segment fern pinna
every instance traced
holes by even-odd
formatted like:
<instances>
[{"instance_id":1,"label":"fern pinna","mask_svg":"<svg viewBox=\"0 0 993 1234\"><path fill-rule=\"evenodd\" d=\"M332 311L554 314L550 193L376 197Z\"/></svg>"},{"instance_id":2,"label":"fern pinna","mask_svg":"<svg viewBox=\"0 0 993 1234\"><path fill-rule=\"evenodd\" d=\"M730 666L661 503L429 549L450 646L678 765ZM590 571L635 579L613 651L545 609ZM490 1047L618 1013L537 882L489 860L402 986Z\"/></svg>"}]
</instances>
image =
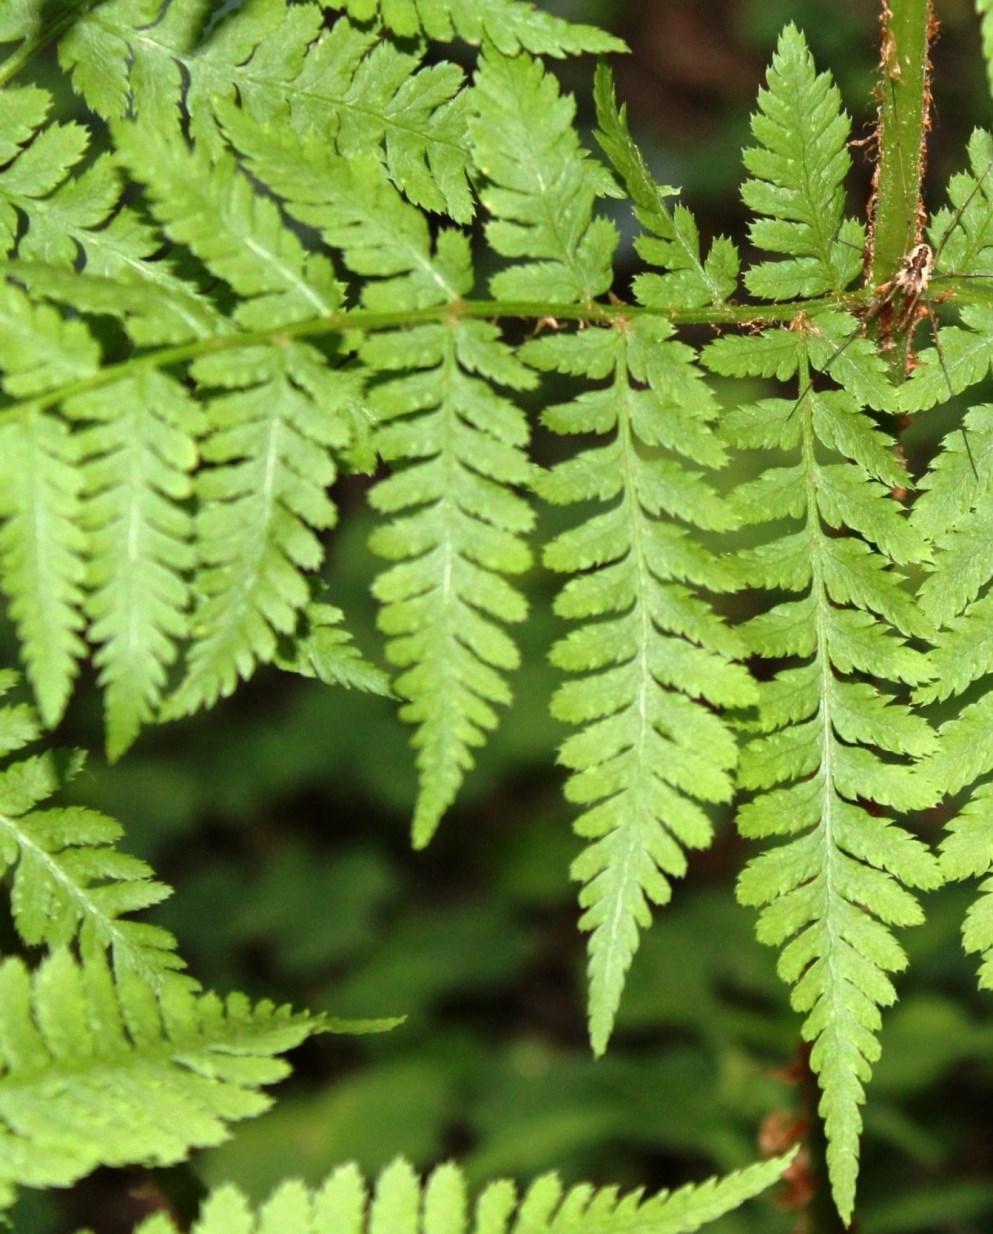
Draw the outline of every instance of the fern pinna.
<instances>
[{"instance_id":1,"label":"fern pinna","mask_svg":"<svg viewBox=\"0 0 993 1234\"><path fill-rule=\"evenodd\" d=\"M980 379L990 366L988 309L962 281L962 326L943 329L946 346L897 389L852 312L873 312L873 292L847 290L860 271L865 229L842 213L848 127L836 92L792 26L783 35L755 116L744 194L760 259L744 275L752 306L738 306L739 253L722 237L704 253L692 214L650 175L602 64L594 85L601 161L579 141L575 105L541 57L624 51L617 39L514 0L265 0L242 6L110 0L53 17L42 0L25 0L0 15L0 38L14 49L0 67L0 369L0 578L41 723L56 726L90 655L103 691L108 754L123 756L144 725L209 708L265 664L396 697L412 729L420 782L413 842L427 844L509 699L537 564L564 578L553 607L566 624L550 655L565 676L551 708L572 730L560 749L583 848L573 864L588 940L592 1048L605 1050L639 936L739 789L738 827L746 838L779 840L743 870L739 898L759 909L759 937L777 947L821 1087L833 1192L846 1220L853 1210L863 1089L878 1053L877 1026L905 957L891 930L921 919L916 895L949 876L990 873L985 787L961 810L939 861L895 816L924 809L989 772L987 702L974 696L936 733L912 706L973 690L988 674L984 487L967 482L962 445L950 444L909 519L892 494L911 485L890 441L863 409L916 411ZM35 812L55 779L43 758L3 772L3 860L13 872L14 923L26 943L55 949L34 975L10 960L2 972L14 1009L0 1027L7 1071L67 1052L48 1016L58 998L107 1026L110 1053L166 1052L176 1017L195 1034L256 1013L204 1001L168 938L123 916L165 894L144 867L116 854L114 824L85 812ZM323 580L340 476L367 474L375 553L388 562L374 585L392 680L360 657ZM991 143L980 134L932 234L962 273L989 268ZM16 76L51 39L82 112L71 120L49 91ZM724 411L703 370L728 378L793 380L793 392ZM630 304L616 283L618 200L628 198L640 228ZM695 351L675 334L681 321L754 327ZM991 982L990 882L966 929ZM291 1191L271 1202L278 1212L323 1230L321 1202ZM275 1228L232 1201L203 1231ZM969 418L977 482L988 475L988 408ZM738 624L726 620L720 596L751 589L763 611ZM37 734L37 720L21 707L5 713L10 753ZM119 1149L81 1130L77 1174ZM476 57L471 75L430 45L456 41ZM543 503L559 508L555 538L535 544ZM685 1224L652 1218L652 1229L695 1229L709 1210L691 1205ZM69 1168L24 1166L23 1181L76 1177ZM352 1226L364 1221L361 1187L347 1183ZM418 1189L406 1183L403 1221L417 1223ZM562 1211L589 1215L600 1201L585 1194ZM842 389L814 389L815 369L827 369ZM320 1025L290 1018L294 1040ZM481 251L487 299L473 267Z\"/></svg>"}]
</instances>

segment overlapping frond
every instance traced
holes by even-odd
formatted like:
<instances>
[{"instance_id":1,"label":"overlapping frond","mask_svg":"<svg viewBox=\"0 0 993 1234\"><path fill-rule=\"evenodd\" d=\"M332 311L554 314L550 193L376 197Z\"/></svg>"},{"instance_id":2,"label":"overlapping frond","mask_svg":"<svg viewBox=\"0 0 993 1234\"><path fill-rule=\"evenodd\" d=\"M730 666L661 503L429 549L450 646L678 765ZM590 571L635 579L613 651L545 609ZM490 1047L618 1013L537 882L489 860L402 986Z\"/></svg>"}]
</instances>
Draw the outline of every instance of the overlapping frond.
<instances>
[{"instance_id":1,"label":"overlapping frond","mask_svg":"<svg viewBox=\"0 0 993 1234\"><path fill-rule=\"evenodd\" d=\"M528 484L532 469L524 451L529 433L523 413L493 388L492 382L522 390L535 380L499 340L497 330L486 322L463 322L455 326L435 325L371 338L362 346L363 359L378 369L397 373L371 391L381 426L375 439L381 457L397 469L374 488L370 502L390 520L372 535L374 551L396 563L375 581L374 591L383 605L380 624L390 638L387 653L401 671L393 686L405 703L400 715L416 725L420 790L413 826L414 844L426 845L472 762L472 751L498 723L494 706L511 700L506 674L519 665L519 653L504 627L526 617L526 601L506 577L521 574L532 562L525 538L533 523L533 511L515 490Z\"/></svg>"},{"instance_id":2,"label":"overlapping frond","mask_svg":"<svg viewBox=\"0 0 993 1234\"><path fill-rule=\"evenodd\" d=\"M342 0L330 7L343 7L356 22L378 21L397 36L409 38L421 34L445 43L457 37L475 45L488 42L505 55L514 56L521 50L559 57L586 52L602 54L627 50L622 41L595 27L567 21L541 10L527 0Z\"/></svg>"},{"instance_id":3,"label":"overlapping frond","mask_svg":"<svg viewBox=\"0 0 993 1234\"><path fill-rule=\"evenodd\" d=\"M993 769L993 652L988 635L993 614L993 556L984 530L993 514L993 406L975 406L964 419L969 445L957 430L946 439L945 449L922 485L923 491L914 509L914 522L934 547L933 571L920 588L920 606L938 628L932 659L934 679L918 687L915 696L920 703L946 702L938 749L929 762L929 771L942 791L953 795L972 785L969 799L947 825L948 834L941 846L941 867L947 879L981 878L978 898L968 912L963 933L967 951L981 953L979 985L993 989L993 877L993 827L991 809L993 786L986 778ZM965 697L965 701L950 716L947 701Z\"/></svg>"},{"instance_id":4,"label":"overlapping frond","mask_svg":"<svg viewBox=\"0 0 993 1234\"><path fill-rule=\"evenodd\" d=\"M81 123L48 121L53 98L38 87L9 88L0 94L0 257L16 257L19 263L40 263L35 277L43 295L59 295L49 284L75 268L128 287L132 296L147 288L150 307L145 315L148 319L171 309L187 318L185 331L157 329L156 341L199 334L211 317L209 305L198 289L177 276L168 261L154 260L162 238L121 201L125 185L109 153L86 162L92 135ZM112 300L104 311L115 311Z\"/></svg>"},{"instance_id":5,"label":"overlapping frond","mask_svg":"<svg viewBox=\"0 0 993 1234\"><path fill-rule=\"evenodd\" d=\"M817 74L803 35L791 24L782 33L767 77L768 89L759 89L758 112L752 116L752 131L760 145L744 150L744 162L750 174L741 191L745 203L761 217L750 225L750 238L757 248L782 255L780 260L759 262L750 268L745 279L750 292L765 299L783 300L816 295L843 288L860 273L864 232L854 220L843 220L844 180L851 166L846 143L850 125L840 106L840 96L828 73Z\"/></svg>"},{"instance_id":6,"label":"overlapping frond","mask_svg":"<svg viewBox=\"0 0 993 1234\"><path fill-rule=\"evenodd\" d=\"M284 1183L254 1212L239 1190L228 1185L217 1190L207 1200L190 1234L363 1234L386 1229L392 1234L555 1234L691 1234L763 1192L777 1180L791 1160L788 1155L755 1164L725 1176L645 1198L640 1190L623 1194L615 1187L594 1188L586 1183L565 1189L555 1175L546 1175L533 1182L521 1196L510 1181L495 1181L482 1188L470 1219L468 1190L461 1171L452 1164L441 1165L423 1183L408 1163L400 1159L387 1166L376 1179L373 1195L356 1165L345 1165L332 1172L320 1187L312 1190L297 1182ZM175 1234L175 1227L166 1216L155 1216L142 1224L136 1234Z\"/></svg>"},{"instance_id":7,"label":"overlapping frond","mask_svg":"<svg viewBox=\"0 0 993 1234\"><path fill-rule=\"evenodd\" d=\"M574 125L575 105L571 97L561 94L556 79L537 61L524 54L509 59L488 47L474 79L470 140L474 162L486 180L481 190L482 201L492 217L486 226L487 237L494 250L516 263L493 276L490 285L494 297L510 300L588 304L610 288L613 278L612 259L617 243L617 231L608 220L592 216L596 196L615 192L612 179L581 149Z\"/></svg>"},{"instance_id":8,"label":"overlapping frond","mask_svg":"<svg viewBox=\"0 0 993 1234\"><path fill-rule=\"evenodd\" d=\"M524 619L525 602L504 576L521 573L531 562L523 537L532 524L531 510L512 489L526 484L531 470L524 451L528 436L524 415L491 388L495 383L525 389L535 380L485 322L457 321L370 334L359 346L359 357L370 374L369 403L378 424L373 441L380 458L397 470L374 487L370 502L390 520L373 535L374 550L397 563L376 582L390 661L402 670L394 685L404 704L401 714L415 725L421 788L413 826L415 844L427 843L472 762L472 750L497 723L493 704L510 700L505 674L517 665L518 655L502 624ZM457 303L471 289L472 275L467 238L456 230L441 230L433 240L425 217L402 198L373 157L342 160L313 139L302 143L228 107L223 120L252 171L284 199L286 211L318 231L351 271L363 277L362 306L372 310L413 309Z\"/></svg>"},{"instance_id":9,"label":"overlapping frond","mask_svg":"<svg viewBox=\"0 0 993 1234\"><path fill-rule=\"evenodd\" d=\"M778 663L775 677L760 685L757 713L744 727L750 735L741 755L740 787L752 796L738 811L738 828L751 839L782 837L784 841L751 861L739 880L739 899L760 909L759 939L782 949L778 970L792 989L822 1093L820 1108L828 1138L827 1161L836 1204L847 1222L853 1210L864 1088L878 1054L879 1009L896 998L890 975L907 961L891 930L923 919L911 888L930 889L942 881L936 860L916 837L896 826L891 815L931 806L939 795L930 777L913 763L935 752L936 735L898 696L930 677L926 657L909 643L933 632L892 565L919 566L928 548L890 492L906 484L906 474L846 390L819 396L809 386L807 349L834 345L806 331L775 331L771 338L724 338L705 351L703 360L723 374L787 376L798 369L803 401L771 399L729 413L723 424L736 447L788 452L735 492L734 505L745 523L768 528L764 540L739 556L741 582L786 596L740 629L752 653ZM831 265L838 251L833 230L818 231L804 212L843 160L844 125L826 122L827 138L814 138L816 158L787 158L779 116L807 110L818 117L834 89L813 73L800 35L788 29L782 40L754 130L768 148L748 153L750 170L775 183L753 184L748 200L774 217L755 225L762 243L787 255L783 263L763 263L759 280L747 280L774 295L777 272L788 295L832 285ZM839 214L821 198L820 206L836 228ZM870 368L861 378L870 397L876 379Z\"/></svg>"},{"instance_id":10,"label":"overlapping frond","mask_svg":"<svg viewBox=\"0 0 993 1234\"><path fill-rule=\"evenodd\" d=\"M554 647L551 658L574 677L555 695L554 714L582 730L564 743L559 758L572 771L566 796L586 807L574 827L590 843L571 871L583 885L581 926L590 931L590 1035L597 1054L605 1049L640 930L651 922L650 906L670 900L670 879L686 872L685 847L705 848L713 833L705 804L730 800L737 753L734 737L714 709L747 706L755 697L749 675L732 660L744 652L738 637L711 610L700 591L722 591L732 585L732 574L693 534L695 529L728 530L729 514L694 464L718 467L725 453L709 427L717 409L686 346L672 340L668 322L638 317L609 329L539 339L525 345L523 359L545 370L594 374L609 384L543 414L543 422L557 434L599 434L607 440L560 463L538 481L540 495L556 503L598 502L601 508L582 524L556 538L544 552L547 566L572 575L555 604L560 616L582 623Z\"/></svg>"},{"instance_id":11,"label":"overlapping frond","mask_svg":"<svg viewBox=\"0 0 993 1234\"><path fill-rule=\"evenodd\" d=\"M343 157L377 153L399 188L416 204L466 222L473 213L466 177L465 110L461 70L454 64L421 65L423 49L402 48L381 38L375 26L360 27L343 15L325 30L323 9L316 4L288 4L283 0L260 0L224 15L221 5L161 5L161 0L121 0L79 20L60 45L61 62L72 70L74 84L96 113L113 120L131 112L144 122L168 131L179 124L181 109L189 118L190 133L202 148L216 156L222 146L216 118L217 105L237 99L251 115L287 125L299 135L315 131Z\"/></svg>"},{"instance_id":12,"label":"overlapping frond","mask_svg":"<svg viewBox=\"0 0 993 1234\"><path fill-rule=\"evenodd\" d=\"M347 408L356 391L352 376L331 371L322 354L303 342L235 347L198 358L190 369L209 405L209 431L199 453L206 466L197 474L197 550L201 565L186 676L166 707L166 715L182 714L230 693L239 678L249 676L257 661L273 659L279 635L292 635L310 595L305 573L318 569L324 555L318 533L333 525L335 513L327 492L336 475L332 450L348 447L350 436ZM215 161L175 143L161 160L146 151L138 134L121 130L122 146L138 172L149 179L154 206L172 238L187 245L243 298L234 315L238 324L249 329L275 328L331 312L339 307L342 294L327 259L307 252L271 200L259 196L228 154Z\"/></svg>"},{"instance_id":13,"label":"overlapping frond","mask_svg":"<svg viewBox=\"0 0 993 1234\"><path fill-rule=\"evenodd\" d=\"M799 459L767 470L737 491L736 502L744 521L769 525L770 538L740 558L742 581L789 596L744 625L742 633L753 653L787 665L760 688L758 712L741 756L740 786L753 797L738 812L738 827L748 838L786 837L785 842L752 860L739 881L739 898L760 909L759 938L782 949L779 972L793 986L792 1005L806 1015L802 1033L813 1045L810 1063L820 1080L833 1190L843 1218L852 1214L864 1087L878 1054L879 1009L896 998L889 975L907 962L889 927L915 924L923 917L909 888L932 888L940 882L936 861L918 839L895 826L889 815L929 807L939 795L930 780L908 762L934 753L935 737L925 722L895 698L897 689L928 679L927 661L907 640L929 634L930 627L889 567L890 560L915 561L923 554L886 487L902 476L896 461L885 454L845 393L812 397L812 410L791 418L788 400L770 400L730 413L726 426L735 445L800 450ZM886 484L872 479L884 463Z\"/></svg>"},{"instance_id":14,"label":"overlapping frond","mask_svg":"<svg viewBox=\"0 0 993 1234\"><path fill-rule=\"evenodd\" d=\"M648 234L639 236L634 243L637 251L649 264L662 268L663 272L639 273L633 282L638 301L652 308L691 307L724 303L736 290L739 262L737 251L731 241L718 236L705 259L701 257L699 231L690 210L680 204L670 208L665 199L676 195L679 190L656 184L626 126L626 108L617 108L612 77L605 64L597 68L594 93L599 125L596 138L621 179L633 203L637 219Z\"/></svg>"},{"instance_id":15,"label":"overlapping frond","mask_svg":"<svg viewBox=\"0 0 993 1234\"><path fill-rule=\"evenodd\" d=\"M116 974L130 973L157 989L167 981L193 987L192 979L177 973L183 966L171 935L161 928L129 920L125 915L153 905L169 895L169 889L153 879L147 864L114 848L123 831L116 822L94 811L78 807L37 809L60 785L61 771L54 754L48 752L8 762L0 772L0 874L13 870L11 904L15 928L28 946L61 947L77 941L81 954L93 960L110 950ZM0 711L0 749L5 759L39 737L39 723L31 708L23 704L6 704ZM16 682L14 673L0 673L0 693L6 694Z\"/></svg>"},{"instance_id":16,"label":"overlapping frond","mask_svg":"<svg viewBox=\"0 0 993 1234\"><path fill-rule=\"evenodd\" d=\"M100 1165L169 1164L185 1159L192 1147L216 1144L226 1138L228 1124L261 1113L271 1102L261 1089L287 1075L288 1065L277 1056L323 1028L322 1020L263 1002L253 1007L244 996L195 995L172 982L155 995L141 979L123 970L115 975L97 958L78 963L64 950L55 952L31 974L18 958L0 962L0 1204L8 1206L16 1186L66 1186Z\"/></svg>"}]
</instances>

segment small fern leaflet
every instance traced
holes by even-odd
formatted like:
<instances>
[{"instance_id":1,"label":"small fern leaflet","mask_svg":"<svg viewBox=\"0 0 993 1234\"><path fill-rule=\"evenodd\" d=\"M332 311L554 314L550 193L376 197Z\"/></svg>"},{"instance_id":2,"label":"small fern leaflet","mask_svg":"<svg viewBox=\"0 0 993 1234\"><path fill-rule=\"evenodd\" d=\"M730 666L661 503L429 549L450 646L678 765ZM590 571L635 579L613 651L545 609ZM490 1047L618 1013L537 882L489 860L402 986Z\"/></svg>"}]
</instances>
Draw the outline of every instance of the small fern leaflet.
<instances>
[{"instance_id":1,"label":"small fern leaflet","mask_svg":"<svg viewBox=\"0 0 993 1234\"><path fill-rule=\"evenodd\" d=\"M597 501L610 507L549 544L544 557L550 568L574 575L555 604L558 614L583 623L552 649L557 666L580 676L560 689L553 704L556 716L584 728L563 745L559 759L573 771L566 795L588 808L574 826L591 844L573 866L573 876L585 884L579 900L586 910L580 924L590 931L590 1035L597 1054L605 1049L640 929L650 924L650 905L670 900L670 878L685 873L684 847L706 847L713 831L701 803L730 800L737 752L733 736L711 708L746 706L755 692L745 669L730 662L744 647L693 590L727 590L733 578L716 557L694 542L684 525L723 531L728 525L725 507L684 459L719 467L725 455L706 425L716 409L692 364L691 350L669 338L672 328L657 319L639 318L610 330L588 330L576 336L543 338L525 345L524 358L541 368L609 377L609 386L544 413L543 422L555 432L609 434L608 441L557 465L537 483L540 494L555 503Z\"/></svg>"},{"instance_id":2,"label":"small fern leaflet","mask_svg":"<svg viewBox=\"0 0 993 1234\"><path fill-rule=\"evenodd\" d=\"M321 1020L263 1003L254 1007L242 996L195 995L171 983L156 996L141 980L123 971L115 976L96 958L79 965L66 951L57 951L31 974L18 958L0 961L0 1205L10 1205L15 1184L35 1187L68 1185L99 1165L168 1164L184 1159L193 1146L216 1144L226 1137L228 1123L259 1114L271 1103L261 1088L282 1078L289 1069L277 1056L324 1028Z\"/></svg>"},{"instance_id":3,"label":"small fern leaflet","mask_svg":"<svg viewBox=\"0 0 993 1234\"><path fill-rule=\"evenodd\" d=\"M476 1201L473 1220L469 1221L467 1189L462 1173L451 1163L437 1168L423 1184L408 1163L399 1159L386 1167L378 1177L372 1197L356 1165L340 1166L313 1192L297 1181L282 1184L255 1214L235 1187L224 1186L210 1196L190 1234L373 1234L380 1229L395 1234L547 1234L691 1234L763 1192L777 1180L791 1159L788 1155L753 1165L725 1176L645 1198L639 1190L623 1196L614 1186L597 1189L584 1183L565 1190L554 1174L538 1178L519 1198L513 1183L501 1180L486 1185ZM136 1234L175 1234L175 1225L161 1214L143 1222Z\"/></svg>"}]
</instances>

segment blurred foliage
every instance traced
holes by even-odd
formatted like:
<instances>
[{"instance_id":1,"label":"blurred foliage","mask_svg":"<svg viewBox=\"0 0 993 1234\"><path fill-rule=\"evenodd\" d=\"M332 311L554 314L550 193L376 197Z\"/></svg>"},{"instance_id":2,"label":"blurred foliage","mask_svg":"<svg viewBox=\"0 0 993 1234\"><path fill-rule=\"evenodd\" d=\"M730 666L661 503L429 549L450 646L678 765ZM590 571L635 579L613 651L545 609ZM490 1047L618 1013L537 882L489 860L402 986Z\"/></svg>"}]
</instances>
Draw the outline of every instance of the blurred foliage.
<instances>
[{"instance_id":1,"label":"blurred foliage","mask_svg":"<svg viewBox=\"0 0 993 1234\"><path fill-rule=\"evenodd\" d=\"M314 1182L345 1158L373 1174L400 1151L420 1168L457 1155L475 1184L500 1172L522 1180L554 1165L568 1184L582 1178L655 1189L741 1166L756 1157L758 1139L804 1114L797 1082L798 1024L775 972L775 956L755 941L752 915L733 901L733 884L745 850L724 818L715 847L697 860L636 956L611 1051L594 1063L584 1032L584 950L567 866L579 848L552 764L563 731L547 716L553 672L532 667L516 680L516 700L430 849L412 854L407 833L415 780L406 736L390 702L267 673L206 715L145 735L123 764L108 770L96 756L75 785L78 797L127 823L129 848L179 890L153 917L174 930L195 974L218 991L236 988L340 1015L406 1015L405 1025L385 1036L314 1041L302 1048L274 1110L193 1163L205 1183L233 1180L255 1199L288 1174ZM993 1023L959 943L964 894L952 887L929 899L929 923L908 935L912 972L882 1032L883 1052L867 1108L862 1177L862 1234L969 1234L990 1228L993 1210L993 1143L988 1131L993 1089ZM686 198L711 231L742 229L737 189L749 114L776 34L791 19L806 30L819 65L832 69L858 125L869 124L878 27L876 5L836 0L826 21L823 0L548 0L549 9L616 30L635 51L617 70L632 127L660 181L684 184ZM987 110L974 15L964 0L937 5L947 33L936 54L939 142L930 164L937 180L958 165L965 135L954 126ZM344 515L328 573L332 601L345 609L363 651L378 660L363 491L340 491ZM26 1194L15 1213L15 1228L35 1234L61 1234L87 1220L103 1233L130 1228L92 1186L64 1199ZM782 1192L712 1226L717 1234L787 1234L796 1224ZM534 576L525 661L538 666L555 637L547 578ZM59 735L68 743L100 747L96 699L78 702ZM590 65L569 65L570 84L587 108Z\"/></svg>"}]
</instances>

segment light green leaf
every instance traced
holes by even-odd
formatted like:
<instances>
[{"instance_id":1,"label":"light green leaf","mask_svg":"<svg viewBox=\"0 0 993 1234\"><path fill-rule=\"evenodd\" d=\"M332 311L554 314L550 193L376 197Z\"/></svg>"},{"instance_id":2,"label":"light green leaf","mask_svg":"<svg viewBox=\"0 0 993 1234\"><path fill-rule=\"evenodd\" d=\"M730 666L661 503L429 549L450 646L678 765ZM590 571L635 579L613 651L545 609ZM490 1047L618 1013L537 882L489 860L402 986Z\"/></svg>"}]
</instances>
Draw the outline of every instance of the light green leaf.
<instances>
[{"instance_id":1,"label":"light green leaf","mask_svg":"<svg viewBox=\"0 0 993 1234\"><path fill-rule=\"evenodd\" d=\"M262 1002L253 1008L243 996L194 995L171 983L156 998L140 979L121 971L114 981L104 963L94 958L81 965L59 950L30 974L18 958L0 962L0 1203L10 1205L16 1185L38 1187L67 1186L99 1165L170 1164L184 1159L192 1147L216 1144L226 1137L228 1123L260 1114L271 1102L260 1090L285 1076L289 1067L276 1057L323 1028L322 1021Z\"/></svg>"},{"instance_id":2,"label":"light green leaf","mask_svg":"<svg viewBox=\"0 0 993 1234\"><path fill-rule=\"evenodd\" d=\"M365 1180L355 1165L340 1166L313 1192L294 1180L281 1185L254 1215L245 1199L234 1187L224 1186L210 1195L190 1234L364 1234L678 1234L692 1234L769 1188L782 1174L795 1154L788 1154L694 1185L645 1197L638 1191L623 1194L615 1187L596 1188L584 1183L566 1190L553 1174L536 1179L520 1198L511 1182L501 1180L490 1183L479 1194L470 1217L466 1183L460 1170L450 1163L439 1167L422 1183L408 1163L397 1160L381 1171L371 1198ZM175 1226L159 1215L143 1222L136 1234L175 1234Z\"/></svg>"}]
</instances>

